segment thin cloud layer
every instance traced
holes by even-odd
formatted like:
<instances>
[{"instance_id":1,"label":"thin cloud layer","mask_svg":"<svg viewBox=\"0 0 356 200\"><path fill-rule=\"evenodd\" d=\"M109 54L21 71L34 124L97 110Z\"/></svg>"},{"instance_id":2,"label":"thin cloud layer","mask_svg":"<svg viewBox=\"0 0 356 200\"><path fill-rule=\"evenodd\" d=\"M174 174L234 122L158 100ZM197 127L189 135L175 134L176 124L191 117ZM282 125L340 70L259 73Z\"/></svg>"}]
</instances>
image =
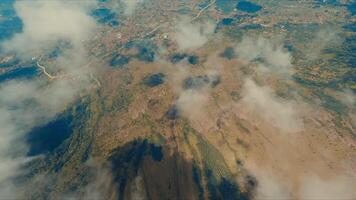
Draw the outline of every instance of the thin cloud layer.
<instances>
[{"instance_id":1,"label":"thin cloud layer","mask_svg":"<svg viewBox=\"0 0 356 200\"><path fill-rule=\"evenodd\" d=\"M89 40L91 35L95 32L96 24L94 20L86 13L90 1L84 3L68 1L55 1L16 1L15 6L16 11L24 24L23 32L16 35L11 39L1 44L2 49L10 53L14 53L26 60L30 57L42 55L55 46L57 42L65 40L71 44L71 48L66 50L55 60L51 63L62 71L62 73L69 76L56 78L50 81L38 79L26 80L14 80L3 83L0 86L0 135L0 190L1 198L21 198L21 186L14 183L12 178L25 172L20 166L33 158L26 156L28 149L24 140L24 136L33 128L44 124L55 118L57 114L63 112L69 104L73 103L80 93L90 86L89 74L92 72L87 68L80 67L89 62L89 57L84 47L84 41Z\"/></svg>"},{"instance_id":2,"label":"thin cloud layer","mask_svg":"<svg viewBox=\"0 0 356 200\"><path fill-rule=\"evenodd\" d=\"M249 109L258 114L264 120L279 128L284 132L288 132L289 133L301 131L303 128L303 122L299 119L295 104L289 101L287 101L276 96L271 89L265 86L258 86L254 81L250 79L246 79L242 91L242 98L241 102Z\"/></svg>"},{"instance_id":3,"label":"thin cloud layer","mask_svg":"<svg viewBox=\"0 0 356 200\"><path fill-rule=\"evenodd\" d=\"M312 40L307 43L306 48L302 49L303 54L304 53L307 60L311 61L319 59L321 55L323 50L329 46L337 45L341 44L343 40L341 36L340 37L341 30L337 27L326 27L316 32Z\"/></svg>"},{"instance_id":4,"label":"thin cloud layer","mask_svg":"<svg viewBox=\"0 0 356 200\"><path fill-rule=\"evenodd\" d=\"M76 48L85 40L89 38L95 30L96 26L94 19L87 15L86 10L90 1L86 3L81 4L69 1L64 1L54 0L52 1L16 1L14 6L18 15L22 20L24 25L22 33L18 33L11 39L3 43L1 46L5 51L17 53L21 56L30 57L37 55L44 51L54 47L58 41L68 41Z\"/></svg>"},{"instance_id":5,"label":"thin cloud layer","mask_svg":"<svg viewBox=\"0 0 356 200\"><path fill-rule=\"evenodd\" d=\"M139 3L143 2L143 0L122 0L122 4L123 2L125 6L124 13L124 14L128 16L133 14L137 7Z\"/></svg>"},{"instance_id":6,"label":"thin cloud layer","mask_svg":"<svg viewBox=\"0 0 356 200\"><path fill-rule=\"evenodd\" d=\"M55 117L56 117L57 113L63 112L68 104L74 101L77 96L85 87L84 85L89 83L78 81L58 80L46 86L39 82L19 81L9 82L1 86L0 109L0 129L1 133L0 164L0 171L5 172L0 174L0 185L9 185L9 180L12 176L21 174L20 166L32 158L25 157L28 149L25 143L23 143L23 137L34 127L42 125L48 122ZM10 191L12 195L16 194L16 191ZM0 194L4 193L2 189L0 189Z\"/></svg>"},{"instance_id":7,"label":"thin cloud layer","mask_svg":"<svg viewBox=\"0 0 356 200\"><path fill-rule=\"evenodd\" d=\"M190 119L194 119L199 118L202 116L203 108L206 104L208 100L208 93L207 95L204 91L190 90L191 89L184 91L180 94L178 101L177 99L177 106L180 111L183 115L188 117Z\"/></svg>"},{"instance_id":8,"label":"thin cloud layer","mask_svg":"<svg viewBox=\"0 0 356 200\"><path fill-rule=\"evenodd\" d=\"M236 53L239 59L250 62L257 60L263 63L264 67L274 72L279 73L286 73L290 71L292 67L291 61L292 57L288 51L281 46L283 45L275 44L272 41L262 37L256 38L248 37L244 37L241 42L237 45L236 49Z\"/></svg>"},{"instance_id":9,"label":"thin cloud layer","mask_svg":"<svg viewBox=\"0 0 356 200\"><path fill-rule=\"evenodd\" d=\"M256 171L255 170L254 175L258 180L258 186L256 192L254 196L254 199L271 199L278 200L291 199L291 196L286 186L282 184L283 182L272 175L267 173L263 171Z\"/></svg>"},{"instance_id":10,"label":"thin cloud layer","mask_svg":"<svg viewBox=\"0 0 356 200\"><path fill-rule=\"evenodd\" d=\"M183 17L181 19L176 26L176 30L173 37L176 42L180 51L186 51L190 50L192 51L197 49L203 46L208 40L210 35L213 34L216 25L211 22L207 22L201 23L197 22L195 23L191 23L189 18Z\"/></svg>"},{"instance_id":11,"label":"thin cloud layer","mask_svg":"<svg viewBox=\"0 0 356 200\"><path fill-rule=\"evenodd\" d=\"M354 105L355 107L356 100L356 96L353 91L349 90L343 90L342 92L338 92L338 93L340 97L341 102L348 106L352 108Z\"/></svg>"},{"instance_id":12,"label":"thin cloud layer","mask_svg":"<svg viewBox=\"0 0 356 200\"><path fill-rule=\"evenodd\" d=\"M324 178L324 179L314 175L315 176L308 176L303 179L302 186L299 192L299 199L304 199L317 200L321 199L326 200L343 199L347 200L348 199L356 199L356 192L355 190L356 182L354 179L346 177L340 177Z\"/></svg>"}]
</instances>

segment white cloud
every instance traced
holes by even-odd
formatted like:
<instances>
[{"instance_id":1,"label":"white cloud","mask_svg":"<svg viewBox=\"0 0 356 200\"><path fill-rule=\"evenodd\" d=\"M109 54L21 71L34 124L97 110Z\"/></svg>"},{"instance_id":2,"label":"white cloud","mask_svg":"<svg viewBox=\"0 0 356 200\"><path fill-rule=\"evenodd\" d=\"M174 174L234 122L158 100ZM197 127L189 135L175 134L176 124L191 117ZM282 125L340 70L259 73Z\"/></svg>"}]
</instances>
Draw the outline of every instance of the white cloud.
<instances>
[{"instance_id":1,"label":"white cloud","mask_svg":"<svg viewBox=\"0 0 356 200\"><path fill-rule=\"evenodd\" d=\"M132 15L136 9L136 8L138 5L138 4L143 2L143 0L121 0L124 4L125 5L124 14L127 15Z\"/></svg>"},{"instance_id":2,"label":"white cloud","mask_svg":"<svg viewBox=\"0 0 356 200\"><path fill-rule=\"evenodd\" d=\"M145 189L144 182L143 178L139 175L137 176L136 176L133 182L133 183L130 188L131 198L133 200L143 200L147 199L146 195L147 193Z\"/></svg>"},{"instance_id":3,"label":"white cloud","mask_svg":"<svg viewBox=\"0 0 356 200\"><path fill-rule=\"evenodd\" d=\"M338 92L338 93L340 97L341 102L350 107L353 107L355 105L356 101L356 95L352 92L354 91L348 90L343 90L342 92Z\"/></svg>"},{"instance_id":4,"label":"white cloud","mask_svg":"<svg viewBox=\"0 0 356 200\"><path fill-rule=\"evenodd\" d=\"M33 127L42 125L54 118L57 114L65 110L67 104L72 103L80 91L84 89L87 82L80 81L57 80L47 85L41 82L31 81L11 81L1 85L0 90L1 95L0 98L0 147L0 176L0 185L7 185L12 180L9 180L12 176L20 174L23 172L19 167L32 158L26 157L27 147L25 143L23 143L23 138ZM17 187L13 187L12 195L19 194L16 191ZM4 192L1 187L0 189L0 194Z\"/></svg>"},{"instance_id":5,"label":"white cloud","mask_svg":"<svg viewBox=\"0 0 356 200\"><path fill-rule=\"evenodd\" d=\"M198 49L202 46L208 41L209 37L209 36L213 34L215 28L215 24L211 22L206 22L202 23L198 22L191 23L189 19L185 17L181 17L176 27L176 30L173 37L177 43L178 47L181 51L194 50Z\"/></svg>"},{"instance_id":6,"label":"white cloud","mask_svg":"<svg viewBox=\"0 0 356 200\"><path fill-rule=\"evenodd\" d=\"M33 128L44 124L56 117L57 114L63 112L69 104L73 103L80 93L90 85L88 73L90 73L89 68L80 68L83 64L88 63L88 54L85 50L83 40L89 40L96 27L96 23L86 12L91 1L84 2L51 0L53 1L16 1L15 6L16 11L24 24L23 32L16 35L11 39L1 44L2 47L9 52L15 53L24 58L41 55L47 50L53 48L58 41L65 40L72 44L72 48L67 50L55 60L51 63L55 66L61 69L62 73L69 76L54 79L49 81L39 79L27 80L13 80L0 84L0 172L0 190L1 198L21 198L21 186L14 184L11 178L24 172L20 167L31 158L25 156L28 149L24 141L24 136Z\"/></svg>"},{"instance_id":7,"label":"white cloud","mask_svg":"<svg viewBox=\"0 0 356 200\"><path fill-rule=\"evenodd\" d=\"M265 172L259 171L257 171L259 172L253 175L257 178L258 183L254 199L279 200L291 199L291 195L288 190L286 186L282 184L283 182L275 177Z\"/></svg>"},{"instance_id":8,"label":"white cloud","mask_svg":"<svg viewBox=\"0 0 356 200\"><path fill-rule=\"evenodd\" d=\"M194 119L199 118L202 116L203 108L206 104L208 100L208 94L204 91L193 90L189 89L184 91L180 94L179 98L177 101L177 106L179 110L183 115L189 117L187 118Z\"/></svg>"},{"instance_id":9,"label":"white cloud","mask_svg":"<svg viewBox=\"0 0 356 200\"><path fill-rule=\"evenodd\" d=\"M342 31L338 28L334 27L327 27L321 29L316 33L315 34L312 40L307 42L306 48L301 49L302 52L304 52L306 59L310 60L314 60L319 58L322 53L322 52L326 47L334 45L338 45L344 40L338 34Z\"/></svg>"},{"instance_id":10,"label":"white cloud","mask_svg":"<svg viewBox=\"0 0 356 200\"><path fill-rule=\"evenodd\" d=\"M292 57L288 51L284 49L282 45L275 45L272 41L262 37L256 38L248 37L244 37L241 42L237 45L236 50L239 59L241 59L245 61L250 62L254 60L259 59L263 61L263 65L273 72L280 73L286 73L290 71L292 66L291 61Z\"/></svg>"},{"instance_id":11,"label":"white cloud","mask_svg":"<svg viewBox=\"0 0 356 200\"><path fill-rule=\"evenodd\" d=\"M272 90L268 87L264 86L258 86L255 82L250 79L246 79L242 91L242 98L241 102L249 109L258 114L264 120L272 124L280 129L285 132L297 132L303 130L303 122L299 118L298 114L296 110L296 106L293 102L285 100L276 96Z\"/></svg>"},{"instance_id":12,"label":"white cloud","mask_svg":"<svg viewBox=\"0 0 356 200\"><path fill-rule=\"evenodd\" d=\"M323 179L317 176L308 176L304 178L299 193L299 199L321 200L319 199L326 200L335 200L333 199L347 200L356 199L356 193L355 186L356 188L356 183L355 179L350 178L346 177L337 177L327 178Z\"/></svg>"},{"instance_id":13,"label":"white cloud","mask_svg":"<svg viewBox=\"0 0 356 200\"><path fill-rule=\"evenodd\" d=\"M54 47L58 41L62 40L69 41L75 47L82 43L83 40L89 39L96 27L96 21L86 14L86 9L90 1L83 4L80 4L76 2L68 1L53 0L49 1L16 1L14 6L18 15L22 20L24 25L22 33L18 33L11 39L3 43L2 46L5 51L14 52L22 56L31 57L40 54L44 51Z\"/></svg>"}]
</instances>

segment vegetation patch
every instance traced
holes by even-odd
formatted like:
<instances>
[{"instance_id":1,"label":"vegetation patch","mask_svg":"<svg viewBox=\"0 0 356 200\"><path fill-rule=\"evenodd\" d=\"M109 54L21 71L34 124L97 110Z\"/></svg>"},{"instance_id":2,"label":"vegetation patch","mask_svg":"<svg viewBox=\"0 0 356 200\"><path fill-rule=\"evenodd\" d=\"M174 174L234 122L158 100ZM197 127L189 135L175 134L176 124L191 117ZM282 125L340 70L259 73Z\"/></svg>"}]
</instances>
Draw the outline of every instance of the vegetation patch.
<instances>
[{"instance_id":1,"label":"vegetation patch","mask_svg":"<svg viewBox=\"0 0 356 200\"><path fill-rule=\"evenodd\" d=\"M235 51L233 47L227 47L220 55L220 56L229 60L230 60L236 57L236 55Z\"/></svg>"},{"instance_id":2,"label":"vegetation patch","mask_svg":"<svg viewBox=\"0 0 356 200\"><path fill-rule=\"evenodd\" d=\"M248 1L241 1L237 3L236 8L240 10L245 12L252 13L260 11L262 8L263 7L259 5Z\"/></svg>"},{"instance_id":3,"label":"vegetation patch","mask_svg":"<svg viewBox=\"0 0 356 200\"><path fill-rule=\"evenodd\" d=\"M162 73L156 73L158 74L154 74L147 76L143 79L143 82L146 86L151 87L155 87L160 85L164 83L165 81L165 75Z\"/></svg>"},{"instance_id":4,"label":"vegetation patch","mask_svg":"<svg viewBox=\"0 0 356 200\"><path fill-rule=\"evenodd\" d=\"M183 82L183 87L185 90L190 89L198 90L206 86L212 87L216 87L220 82L220 77L217 75L197 75L199 76L194 76L186 78Z\"/></svg>"}]
</instances>

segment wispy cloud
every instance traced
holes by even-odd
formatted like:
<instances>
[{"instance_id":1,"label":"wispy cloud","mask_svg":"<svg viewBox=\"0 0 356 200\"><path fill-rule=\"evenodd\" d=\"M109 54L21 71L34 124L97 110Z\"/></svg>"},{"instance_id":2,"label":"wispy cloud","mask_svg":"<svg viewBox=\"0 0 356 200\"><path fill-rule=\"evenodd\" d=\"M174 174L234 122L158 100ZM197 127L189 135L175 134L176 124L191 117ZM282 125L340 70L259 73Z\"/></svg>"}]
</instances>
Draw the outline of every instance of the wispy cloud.
<instances>
[{"instance_id":1,"label":"wispy cloud","mask_svg":"<svg viewBox=\"0 0 356 200\"><path fill-rule=\"evenodd\" d=\"M86 13L90 2L78 2L54 0L52 1L16 1L15 6L16 11L24 24L23 32L16 35L11 39L1 44L1 46L7 53L14 53L26 60L31 57L45 54L50 49L57 45L58 42L64 40L71 44L71 48L65 50L65 52L52 62L54 66L59 68L65 73L75 75L75 79L69 76L64 78L59 78L49 81L41 79L25 80L13 80L0 84L0 145L0 190L1 198L21 198L20 186L14 184L11 178L16 175L23 173L20 166L32 158L26 157L27 147L24 141L24 135L33 128L44 124L56 117L57 114L64 111L69 104L73 103L80 93L89 86L88 68L82 69L80 66L88 62L89 58L84 46L84 41L89 40L95 31L96 25L95 21Z\"/></svg>"},{"instance_id":2,"label":"wispy cloud","mask_svg":"<svg viewBox=\"0 0 356 200\"><path fill-rule=\"evenodd\" d=\"M133 14L140 2L141 3L145 0L121 0L125 7L124 10L124 14L128 16Z\"/></svg>"},{"instance_id":3,"label":"wispy cloud","mask_svg":"<svg viewBox=\"0 0 356 200\"><path fill-rule=\"evenodd\" d=\"M87 10L92 1L88 1L83 3L68 1L51 0L53 1L16 1L14 6L18 15L24 23L23 32L17 34L11 39L5 42L0 46L6 51L16 53L21 56L28 57L32 57L52 48L61 40L70 41L75 48L81 45L82 41L88 39L93 33L96 26L95 20L86 14Z\"/></svg>"},{"instance_id":4,"label":"wispy cloud","mask_svg":"<svg viewBox=\"0 0 356 200\"><path fill-rule=\"evenodd\" d=\"M303 129L303 123L298 114L296 104L291 101L288 101L278 97L275 95L272 89L266 86L261 86L257 85L254 81L250 79L246 79L244 85L242 89L242 97L241 102L247 108L255 113L259 116L264 120L270 123L283 131L283 132L292 133L300 131Z\"/></svg>"},{"instance_id":5,"label":"wispy cloud","mask_svg":"<svg viewBox=\"0 0 356 200\"><path fill-rule=\"evenodd\" d=\"M190 21L191 19L187 17L181 17L178 21L176 26L175 29L176 29L173 37L176 42L178 46L179 50L184 51L195 50L199 48L205 44L209 39L209 38L213 33L215 28L215 24L214 23L209 21L201 22L197 21L193 23Z\"/></svg>"},{"instance_id":6,"label":"wispy cloud","mask_svg":"<svg viewBox=\"0 0 356 200\"><path fill-rule=\"evenodd\" d=\"M253 175L257 178L258 182L258 186L256 191L254 195L254 199L272 199L279 200L290 199L292 198L288 188L283 181L278 179L278 178L267 172L262 170L253 170Z\"/></svg>"},{"instance_id":7,"label":"wispy cloud","mask_svg":"<svg viewBox=\"0 0 356 200\"><path fill-rule=\"evenodd\" d=\"M199 119L202 115L203 117L203 109L206 104L208 100L209 95L206 92L208 91L202 91L194 90L188 89L190 90L183 91L180 95L178 100L177 101L177 106L179 110L184 116L189 118L190 119Z\"/></svg>"},{"instance_id":8,"label":"wispy cloud","mask_svg":"<svg viewBox=\"0 0 356 200\"><path fill-rule=\"evenodd\" d=\"M310 175L303 178L301 186L299 193L299 199L304 199L317 200L321 199L325 200L342 199L356 199L356 193L355 189L356 183L355 179L349 177L339 176L327 178L322 178L318 176L314 175Z\"/></svg>"},{"instance_id":9,"label":"wispy cloud","mask_svg":"<svg viewBox=\"0 0 356 200\"><path fill-rule=\"evenodd\" d=\"M301 50L304 54L306 59L310 61L312 61L320 58L321 55L323 50L329 46L338 45L342 43L343 39L340 35L341 31L339 27L334 27L328 26L322 28L312 35L313 36L311 40L306 43L306 48L301 49Z\"/></svg>"},{"instance_id":10,"label":"wispy cloud","mask_svg":"<svg viewBox=\"0 0 356 200\"><path fill-rule=\"evenodd\" d=\"M273 40L260 37L254 38L256 37L251 37L245 36L240 43L238 43L236 47L236 51L238 58L244 61L250 62L255 61L259 62L264 69L278 74L282 74L289 73L292 69L292 57L290 53L285 49L284 49L282 45L277 42Z\"/></svg>"}]
</instances>

